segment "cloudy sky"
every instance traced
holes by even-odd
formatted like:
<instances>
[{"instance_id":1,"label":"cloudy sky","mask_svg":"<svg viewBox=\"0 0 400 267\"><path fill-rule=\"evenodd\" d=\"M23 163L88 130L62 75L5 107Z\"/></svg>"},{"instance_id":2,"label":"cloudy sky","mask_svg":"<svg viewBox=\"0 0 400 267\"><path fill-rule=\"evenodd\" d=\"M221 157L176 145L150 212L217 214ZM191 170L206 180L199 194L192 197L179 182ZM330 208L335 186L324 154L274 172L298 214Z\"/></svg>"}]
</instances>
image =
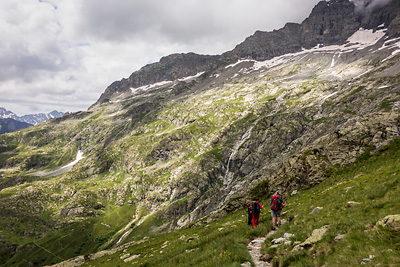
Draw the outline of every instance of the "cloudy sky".
<instances>
[{"instance_id":1,"label":"cloudy sky","mask_svg":"<svg viewBox=\"0 0 400 267\"><path fill-rule=\"evenodd\" d=\"M58 110L63 112L85 110L98 99L108 85L117 80L128 77L131 73L150 63L157 62L163 56L175 53L195 52L201 54L220 54L230 50L257 30L269 31L283 27L286 22L301 22L307 17L318 0L143 0L0 0L0 106L20 115Z\"/></svg>"}]
</instances>

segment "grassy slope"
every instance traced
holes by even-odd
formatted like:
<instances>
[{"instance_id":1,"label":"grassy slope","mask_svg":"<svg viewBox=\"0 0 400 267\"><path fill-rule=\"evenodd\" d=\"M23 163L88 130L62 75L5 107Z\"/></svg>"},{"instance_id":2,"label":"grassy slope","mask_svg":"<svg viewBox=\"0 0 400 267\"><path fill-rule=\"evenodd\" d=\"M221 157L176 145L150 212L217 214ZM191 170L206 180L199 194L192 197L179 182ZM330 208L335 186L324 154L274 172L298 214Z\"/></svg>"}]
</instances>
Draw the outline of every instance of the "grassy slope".
<instances>
[{"instance_id":1,"label":"grassy slope","mask_svg":"<svg viewBox=\"0 0 400 267\"><path fill-rule=\"evenodd\" d=\"M25 168L37 162L36 153L43 165L34 167L43 168L62 166L75 157L78 146L82 149L94 147L99 151L97 155L91 155L95 162L93 168L97 170L102 166L109 166L99 175L94 179L90 174L65 174L77 178L72 180L68 179L62 180L62 184L73 189L86 190L90 193L99 191L104 188L112 187L115 182L121 180L121 188L124 183L124 173L119 170L123 160L120 156L123 150L117 144L127 143L128 157L134 158L140 163L141 158L145 163L143 169L139 168L138 172L128 173L133 177L142 177L148 184L154 183L163 185L164 181L177 165L168 167L170 162L174 163L178 154L184 161L193 158L199 162L202 157L202 153L213 153L217 158L221 158L220 146L212 147L212 143L207 141L223 132L226 125L239 128L255 119L251 112L245 117L245 111L269 114L275 109L277 96L293 85L274 81L270 86L267 82L267 78L253 77L243 79L243 84L247 81L246 87L239 84L227 84L210 92L206 92L199 97L186 100L182 103L170 106L166 109L153 121L143 126L146 131L140 133L142 129L137 129L137 133L121 139L116 138L111 134L111 144L105 150L99 141L111 131L109 127L114 118L102 110L81 121L66 122L61 125L62 132L40 129L24 136L25 140L17 150L22 152L16 155L16 160L26 160ZM34 215L23 210L10 207L14 205L12 194L16 194L15 187L1 192L0 199L9 201L10 205L4 217L0 219L0 225L6 226L0 232L0 237L20 245L27 244L24 248L18 251L18 255L6 263L16 265L26 263L26 258L36 264L48 264L77 255L92 253L104 245L105 241L129 222L135 210L132 206L126 207L125 211L114 210L117 206L114 202L115 194L108 199L97 198L105 205L105 209L100 211L102 216L94 218L87 218L88 222L83 222L49 233L39 234L50 228L46 225L53 210L50 209L43 214L33 211ZM325 215L328 210L334 213L338 211L336 206L329 207L325 202L308 203L309 194L304 191L304 200L298 200L303 194L291 199L291 216L298 215L292 224L300 225L298 229L286 229L295 233L298 240L303 241L318 224L321 214ZM270 227L268 214L266 215L260 228L254 231L241 227L238 222L225 236L229 239L217 236L201 241L207 251L213 242L217 244L226 240L228 244L236 244L238 239L245 244L248 236L255 236L259 233L266 233ZM163 142L173 140L175 135L184 140L173 147L176 152L162 169L157 169L156 160L149 156L159 143L163 148ZM300 98L304 95L312 99L314 90L327 87L320 80L312 82L307 81L295 88L290 96L291 107L301 103ZM151 227L152 223L159 226L163 223L153 219L135 230L133 240L156 231ZM78 133L83 136L89 135L70 148L66 133L73 134L68 131L69 127L75 129L73 133ZM249 255L236 259L226 255L222 261L214 259L207 260L210 265L237 262L247 259ZM54 193L50 190L41 190L46 187L58 185L58 181L45 181L38 191L48 198ZM36 181L36 177L27 176L26 169L16 171L28 182L21 189L30 185L31 180ZM228 144L240 138L241 132L235 129L227 138L233 139L222 143ZM307 215L314 206L324 206L323 212L314 216ZM239 215L233 215L224 220L244 220L242 211ZM245 106L251 102L243 100L244 96L250 96L251 101L256 101L253 109ZM71 199L67 198L54 204L58 210ZM238 255L247 254L246 250L242 251L243 247L238 245L234 252ZM334 184L342 179L351 179L333 175L330 180ZM360 181L372 177L369 170L359 177ZM213 258L220 253L224 254L224 246L211 253ZM9 253L5 255L0 255L0 263L9 259ZM188 229L189 233L202 233L201 227L197 229ZM199 98L207 99L212 98L213 106L206 101L198 102ZM29 199L34 198L26 192L27 201L22 204L34 202ZM121 214L121 221L115 222L115 213ZM8 222L23 214L19 219L22 223ZM222 228L222 223L216 222L212 229ZM18 145L6 142L9 150ZM330 184L322 185L315 190L324 190ZM112 131L116 133L122 132L119 127L115 126ZM220 91L224 91L225 100L221 100ZM306 204L301 204L298 211L294 209L299 202ZM145 258L137 262L153 262ZM132 163L132 170L141 165ZM195 136L192 140L180 137ZM322 193L322 200L330 194ZM29 231L37 232L36 236L30 235ZM339 210L342 215L349 210ZM54 255L50 254L42 248L52 251ZM50 205L44 198L43 205ZM347 194L359 191L351 189ZM87 198L82 198L82 202L88 202ZM370 217L374 223L378 218ZM13 154L1 155L8 158ZM385 206L375 209L381 211ZM188 114L187 116L182 118L181 114ZM306 211L300 211L303 205ZM277 253L286 253L284 249ZM129 127L122 123L122 128ZM174 125L173 118L178 120ZM137 191L143 191L143 188L138 188ZM382 191L386 195L385 186ZM90 203L82 203L91 207ZM194 123L186 124L195 119ZM114 164L115 168L108 169ZM310 217L315 221L309 222ZM358 201L355 195L353 200ZM370 194L383 194L374 192ZM102 222L111 227L104 226ZM311 96L306 95L311 91ZM183 260L183 265L188 263ZM268 201L264 198L264 204ZM29 251L33 246L33 252ZM186 125L180 127L176 125ZM200 150L205 147L205 151ZM395 79L392 83L396 84ZM352 104L354 108L358 107Z\"/></svg>"},{"instance_id":2,"label":"grassy slope","mask_svg":"<svg viewBox=\"0 0 400 267\"><path fill-rule=\"evenodd\" d=\"M399 213L400 209L400 138L375 154L366 153L350 166L338 167L330 172L327 180L315 187L289 198L288 210L283 217L291 221L285 224L272 236L267 239L262 248L263 254L270 254L273 264L277 266L348 266L359 265L364 258L374 254L373 266L396 266L400 257L400 233L384 229L374 229L376 222L387 215ZM247 226L245 211L241 210L210 224L181 230L171 233L159 235L151 233L151 222L138 226L130 237L139 241L146 235L145 242L133 245L122 251L86 263L87 266L123 266L127 265L148 266L240 266L241 262L252 261L246 247L249 239L267 234L271 226L269 213L266 209L261 217L261 225L254 230ZM304 241L316 229L326 225L330 225L328 232L322 240L309 249L298 252L291 252L293 245L289 246L281 245L276 249L269 248L271 239L283 236L285 232L294 234L292 241ZM346 234L340 243L333 240L338 234ZM347 201L358 201L360 205L348 207ZM318 213L308 214L317 206L324 208ZM135 255L141 255L132 260L124 261ZM263 198L262 203L267 204L269 198Z\"/></svg>"}]
</instances>

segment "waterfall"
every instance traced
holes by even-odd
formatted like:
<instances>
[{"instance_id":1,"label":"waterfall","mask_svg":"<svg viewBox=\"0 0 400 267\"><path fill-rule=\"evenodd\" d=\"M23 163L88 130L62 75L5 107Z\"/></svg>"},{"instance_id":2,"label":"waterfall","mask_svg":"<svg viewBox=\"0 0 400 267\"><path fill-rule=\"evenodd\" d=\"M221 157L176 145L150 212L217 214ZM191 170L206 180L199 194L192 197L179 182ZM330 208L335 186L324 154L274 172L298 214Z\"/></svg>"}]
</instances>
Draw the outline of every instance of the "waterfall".
<instances>
[{"instance_id":1,"label":"waterfall","mask_svg":"<svg viewBox=\"0 0 400 267\"><path fill-rule=\"evenodd\" d=\"M230 165L231 163L234 159L239 149L244 143L246 141L249 139L254 128L258 122L262 117L259 117L251 126L245 133L241 138L235 145L231 154L228 160L228 162L226 168L226 172L224 178L224 187L229 186L232 181L232 175L230 172Z\"/></svg>"},{"instance_id":2,"label":"waterfall","mask_svg":"<svg viewBox=\"0 0 400 267\"><path fill-rule=\"evenodd\" d=\"M226 170L224 177L224 186L225 188L229 186L232 183L233 179L233 175L230 171L231 163L234 160L237 153L239 149L250 137L254 128L259 121L263 118L270 116L271 116L277 113L282 102L283 102L283 98L285 94L280 94L275 100L279 103L278 104L274 111L268 115L259 117L250 127L241 138L235 145L227 163Z\"/></svg>"}]
</instances>

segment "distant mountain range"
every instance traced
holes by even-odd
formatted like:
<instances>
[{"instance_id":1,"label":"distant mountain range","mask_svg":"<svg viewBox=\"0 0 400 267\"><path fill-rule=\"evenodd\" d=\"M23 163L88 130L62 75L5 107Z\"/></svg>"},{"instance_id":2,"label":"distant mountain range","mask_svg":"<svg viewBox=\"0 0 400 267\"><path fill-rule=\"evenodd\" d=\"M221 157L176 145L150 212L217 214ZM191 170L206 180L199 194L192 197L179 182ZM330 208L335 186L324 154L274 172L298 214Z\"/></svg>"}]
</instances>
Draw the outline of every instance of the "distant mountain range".
<instances>
[{"instance_id":1,"label":"distant mountain range","mask_svg":"<svg viewBox=\"0 0 400 267\"><path fill-rule=\"evenodd\" d=\"M4 118L6 119L1 118L0 121L0 134L8 133L11 132L29 127L30 126L32 126L32 124L15 120L10 118Z\"/></svg>"},{"instance_id":2,"label":"distant mountain range","mask_svg":"<svg viewBox=\"0 0 400 267\"><path fill-rule=\"evenodd\" d=\"M19 116L12 112L0 106L0 134L10 132L28 127L48 120L54 118L63 117L64 113L55 110L51 112L46 114L42 113L34 114L30 114Z\"/></svg>"}]
</instances>

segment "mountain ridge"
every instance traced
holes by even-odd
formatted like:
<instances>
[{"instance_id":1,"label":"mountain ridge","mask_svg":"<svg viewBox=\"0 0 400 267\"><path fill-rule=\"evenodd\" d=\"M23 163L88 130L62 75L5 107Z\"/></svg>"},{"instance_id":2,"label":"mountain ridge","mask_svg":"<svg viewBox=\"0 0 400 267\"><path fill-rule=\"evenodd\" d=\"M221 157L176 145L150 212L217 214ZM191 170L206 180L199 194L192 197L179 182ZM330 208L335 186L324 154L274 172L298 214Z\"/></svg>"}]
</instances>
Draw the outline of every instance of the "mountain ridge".
<instances>
[{"instance_id":1,"label":"mountain ridge","mask_svg":"<svg viewBox=\"0 0 400 267\"><path fill-rule=\"evenodd\" d=\"M95 104L108 101L110 96L116 92L126 91L130 88L135 88L149 84L192 76L204 70L220 68L232 63L239 58L251 59L262 61L289 53L299 52L303 49L310 49L319 45L329 46L343 43L360 28L377 30L382 27L387 28L387 35L393 38L399 35L400 3L392 0L386 5L377 7L367 13L361 10L368 6L368 1L359 3L358 10L354 3L348 0L333 0L331 1L320 1L313 9L311 13L301 24L295 23L287 23L283 28L269 32L257 31L239 44L232 50L216 56L199 55L194 53L180 54L173 54L162 58L159 62L147 65L131 74L129 78L114 82L108 87ZM179 74L174 66L178 66L180 70ZM170 73L164 72L163 69L167 69ZM190 67L183 65L189 63Z\"/></svg>"},{"instance_id":2,"label":"mountain ridge","mask_svg":"<svg viewBox=\"0 0 400 267\"><path fill-rule=\"evenodd\" d=\"M28 124L33 125L49 120L53 118L57 118L62 116L65 114L62 112L54 110L46 114L44 113L32 114L28 114L20 116L16 115L15 113L6 109L2 107L0 107L0 118L6 119L9 118L13 119L20 122L24 122Z\"/></svg>"}]
</instances>

